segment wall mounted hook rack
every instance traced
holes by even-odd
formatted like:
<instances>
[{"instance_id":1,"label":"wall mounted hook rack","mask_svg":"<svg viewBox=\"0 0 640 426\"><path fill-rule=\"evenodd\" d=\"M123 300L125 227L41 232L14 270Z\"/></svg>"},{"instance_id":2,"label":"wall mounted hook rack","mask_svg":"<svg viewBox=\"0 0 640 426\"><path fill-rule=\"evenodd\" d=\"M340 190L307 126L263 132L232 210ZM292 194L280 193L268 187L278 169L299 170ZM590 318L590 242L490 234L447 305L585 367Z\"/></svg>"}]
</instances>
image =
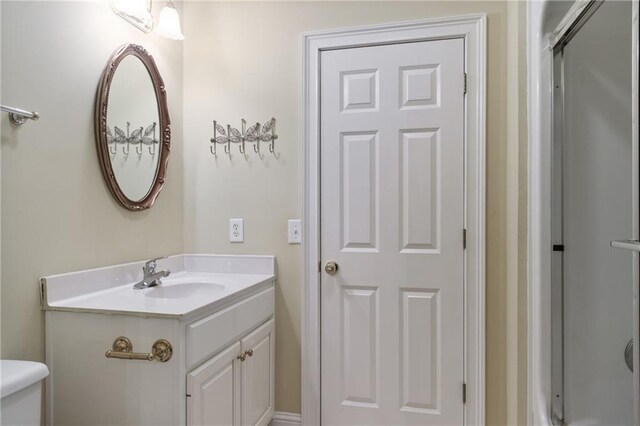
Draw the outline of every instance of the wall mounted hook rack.
<instances>
[{"instance_id":1,"label":"wall mounted hook rack","mask_svg":"<svg viewBox=\"0 0 640 426\"><path fill-rule=\"evenodd\" d=\"M140 158L144 152L143 145L146 146L151 157L155 157L156 147L160 142L156 136L157 125L156 121L145 127L144 126L136 127L131 132L131 122L126 122L126 132L117 126L113 126L113 131L107 124L106 129L107 143L109 147L109 152L113 160L118 151L117 146L122 144L122 152L127 159L130 152L130 145L135 145L135 150Z\"/></svg>"},{"instance_id":2,"label":"wall mounted hook rack","mask_svg":"<svg viewBox=\"0 0 640 426\"><path fill-rule=\"evenodd\" d=\"M226 155L231 155L231 143L238 144L240 153L245 156L247 155L246 143L253 143L253 151L262 157L260 149L260 142L265 142L269 143L269 152L275 153L275 140L279 138L275 131L276 123L276 119L272 118L261 126L259 122L251 125L247 129L247 123L245 119L241 119L241 125L240 130L227 125L226 129L215 120L213 122L213 136L210 140L211 144L210 151L212 155L217 156L217 150L216 146L219 144L224 145L224 151Z\"/></svg>"}]
</instances>

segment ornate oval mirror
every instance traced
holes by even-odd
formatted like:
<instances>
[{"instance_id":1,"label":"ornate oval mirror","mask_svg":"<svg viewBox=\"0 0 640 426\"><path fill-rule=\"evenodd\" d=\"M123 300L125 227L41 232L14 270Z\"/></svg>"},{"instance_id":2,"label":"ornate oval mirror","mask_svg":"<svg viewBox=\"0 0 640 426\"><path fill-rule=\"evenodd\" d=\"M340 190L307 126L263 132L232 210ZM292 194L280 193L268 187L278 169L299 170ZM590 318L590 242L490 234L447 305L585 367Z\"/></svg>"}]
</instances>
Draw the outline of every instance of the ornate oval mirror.
<instances>
[{"instance_id":1,"label":"ornate oval mirror","mask_svg":"<svg viewBox=\"0 0 640 426\"><path fill-rule=\"evenodd\" d=\"M164 183L170 147L171 132L164 84L153 58L141 45L126 44L116 50L111 56L103 73L98 90L95 112L95 122L96 140L101 168L107 184L114 196L122 206L134 211L147 209L152 206Z\"/></svg>"}]
</instances>

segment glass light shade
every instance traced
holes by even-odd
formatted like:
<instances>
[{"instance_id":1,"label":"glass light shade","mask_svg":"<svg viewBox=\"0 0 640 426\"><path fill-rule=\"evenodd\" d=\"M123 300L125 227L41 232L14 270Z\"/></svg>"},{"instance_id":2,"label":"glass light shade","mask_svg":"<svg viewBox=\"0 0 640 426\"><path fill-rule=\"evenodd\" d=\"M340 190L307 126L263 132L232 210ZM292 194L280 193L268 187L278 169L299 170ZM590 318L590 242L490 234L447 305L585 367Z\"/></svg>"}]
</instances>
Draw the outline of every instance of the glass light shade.
<instances>
[{"instance_id":1,"label":"glass light shade","mask_svg":"<svg viewBox=\"0 0 640 426\"><path fill-rule=\"evenodd\" d=\"M158 23L156 29L156 33L162 36L175 40L184 40L184 36L181 30L179 15L176 9L170 5L167 5L161 10Z\"/></svg>"},{"instance_id":2,"label":"glass light shade","mask_svg":"<svg viewBox=\"0 0 640 426\"><path fill-rule=\"evenodd\" d=\"M111 0L111 7L115 13L141 30L146 33L150 32L153 27L153 18L151 14L151 0Z\"/></svg>"}]
</instances>

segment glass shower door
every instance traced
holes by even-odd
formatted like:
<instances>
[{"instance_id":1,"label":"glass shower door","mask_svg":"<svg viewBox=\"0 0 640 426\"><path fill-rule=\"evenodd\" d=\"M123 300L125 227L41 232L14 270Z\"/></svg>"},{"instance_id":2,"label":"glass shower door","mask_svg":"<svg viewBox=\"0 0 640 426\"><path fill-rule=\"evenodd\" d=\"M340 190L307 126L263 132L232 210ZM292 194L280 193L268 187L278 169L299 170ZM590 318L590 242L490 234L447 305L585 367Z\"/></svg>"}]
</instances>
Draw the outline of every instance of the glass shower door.
<instances>
[{"instance_id":1,"label":"glass shower door","mask_svg":"<svg viewBox=\"0 0 640 426\"><path fill-rule=\"evenodd\" d=\"M610 247L611 240L619 237L637 238L637 199L637 150L633 143L632 96L632 3L624 1L604 1L580 26L570 38L556 48L554 83L554 117L553 236L552 282L553 290L553 376L554 416L557 422L572 425L634 425L634 374L625 361L625 352L634 334L634 288L637 284L638 257Z\"/></svg>"}]
</instances>

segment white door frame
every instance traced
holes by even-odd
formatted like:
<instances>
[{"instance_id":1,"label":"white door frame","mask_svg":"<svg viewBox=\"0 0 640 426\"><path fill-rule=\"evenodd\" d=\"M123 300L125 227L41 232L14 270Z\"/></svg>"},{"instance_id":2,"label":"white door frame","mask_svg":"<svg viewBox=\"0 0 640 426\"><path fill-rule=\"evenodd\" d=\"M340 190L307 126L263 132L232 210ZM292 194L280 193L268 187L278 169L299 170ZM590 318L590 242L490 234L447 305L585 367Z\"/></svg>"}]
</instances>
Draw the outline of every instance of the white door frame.
<instances>
[{"instance_id":1,"label":"white door frame","mask_svg":"<svg viewBox=\"0 0 640 426\"><path fill-rule=\"evenodd\" d=\"M465 188L464 212L467 244L464 256L464 302L465 306L464 335L464 372L467 394L464 416L466 425L484 424L485 364L485 160L486 104L486 14L475 14L456 17L442 18L305 33L303 37L303 228L302 289L302 425L320 425L321 347L320 320L320 143L320 54L324 50L454 38L464 38L465 70L467 77L467 90L464 113Z\"/></svg>"}]
</instances>

